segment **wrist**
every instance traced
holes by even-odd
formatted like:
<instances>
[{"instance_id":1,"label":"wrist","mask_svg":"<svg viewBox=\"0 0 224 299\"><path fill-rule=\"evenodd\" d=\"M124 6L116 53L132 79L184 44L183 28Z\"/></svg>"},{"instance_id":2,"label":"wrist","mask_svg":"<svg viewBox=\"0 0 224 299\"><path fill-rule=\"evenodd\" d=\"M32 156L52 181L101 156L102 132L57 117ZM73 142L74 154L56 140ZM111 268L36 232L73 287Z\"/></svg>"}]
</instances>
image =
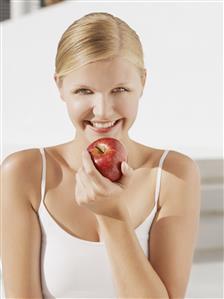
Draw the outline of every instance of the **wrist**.
<instances>
[{"instance_id":1,"label":"wrist","mask_svg":"<svg viewBox=\"0 0 224 299\"><path fill-rule=\"evenodd\" d=\"M125 204L122 208L121 206L120 208L110 212L110 213L106 215L102 215L96 214L96 218L98 223L98 227L99 231L102 231L103 229L107 229L111 227L112 226L123 225L121 224L131 226L131 221L130 214Z\"/></svg>"},{"instance_id":2,"label":"wrist","mask_svg":"<svg viewBox=\"0 0 224 299\"><path fill-rule=\"evenodd\" d=\"M120 201L118 205L117 204L113 205L113 203L108 210L108 208L104 210L102 209L100 214L98 213L95 214L97 219L99 222L108 221L115 221L117 220L127 222L125 221L129 220L130 216L128 209L125 203L124 202Z\"/></svg>"}]
</instances>

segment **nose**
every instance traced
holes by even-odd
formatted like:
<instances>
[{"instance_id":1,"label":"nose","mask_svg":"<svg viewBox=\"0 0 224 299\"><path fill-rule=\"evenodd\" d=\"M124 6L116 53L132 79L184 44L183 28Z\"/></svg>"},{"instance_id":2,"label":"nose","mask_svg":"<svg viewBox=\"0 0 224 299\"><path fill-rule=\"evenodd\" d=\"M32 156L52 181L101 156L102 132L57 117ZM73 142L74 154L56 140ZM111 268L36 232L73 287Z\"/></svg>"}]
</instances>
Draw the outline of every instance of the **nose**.
<instances>
[{"instance_id":1,"label":"nose","mask_svg":"<svg viewBox=\"0 0 224 299\"><path fill-rule=\"evenodd\" d=\"M93 112L96 117L103 120L109 120L113 114L113 105L110 99L104 95L99 95L94 99L94 103Z\"/></svg>"}]
</instances>

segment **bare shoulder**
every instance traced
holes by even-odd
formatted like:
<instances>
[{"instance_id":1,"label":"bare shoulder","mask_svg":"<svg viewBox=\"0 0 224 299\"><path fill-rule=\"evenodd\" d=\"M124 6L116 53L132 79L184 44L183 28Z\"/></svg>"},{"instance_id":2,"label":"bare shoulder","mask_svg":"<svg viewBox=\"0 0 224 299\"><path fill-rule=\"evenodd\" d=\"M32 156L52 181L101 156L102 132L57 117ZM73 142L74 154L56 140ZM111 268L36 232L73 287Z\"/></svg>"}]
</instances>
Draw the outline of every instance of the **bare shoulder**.
<instances>
[{"instance_id":1,"label":"bare shoulder","mask_svg":"<svg viewBox=\"0 0 224 299\"><path fill-rule=\"evenodd\" d=\"M198 165L195 160L188 156L184 154L177 151L170 150L167 155L166 159L164 161L163 166L163 170L166 176L174 176L182 180L191 180L197 178L195 177L200 177L200 170Z\"/></svg>"},{"instance_id":2,"label":"bare shoulder","mask_svg":"<svg viewBox=\"0 0 224 299\"><path fill-rule=\"evenodd\" d=\"M5 177L6 180L13 180L18 187L25 196L31 200L35 200L36 195L40 193L39 187L41 178L42 166L42 160L41 155L39 149L34 148L32 149L28 149L15 152L7 156L3 161L1 165L1 175ZM35 202L31 202L32 206Z\"/></svg>"},{"instance_id":3,"label":"bare shoulder","mask_svg":"<svg viewBox=\"0 0 224 299\"><path fill-rule=\"evenodd\" d=\"M200 170L198 165L194 159L183 153L176 151L172 150L168 150L168 154L166 156L162 166L162 177L174 176L184 180L185 179L191 179L196 177L200 177ZM137 143L137 151L141 153L141 158L142 162L138 164L143 164L148 166L153 169L158 168L160 160L166 149L155 148L151 147L138 143Z\"/></svg>"},{"instance_id":4,"label":"bare shoulder","mask_svg":"<svg viewBox=\"0 0 224 299\"><path fill-rule=\"evenodd\" d=\"M12 153L5 158L2 163L1 166L2 171L10 173L20 173L21 175L21 179L25 177L27 180L27 177L33 177L33 176L36 172L36 170L41 169L41 159L40 150L38 149L25 149L27 150L23 150Z\"/></svg>"},{"instance_id":5,"label":"bare shoulder","mask_svg":"<svg viewBox=\"0 0 224 299\"><path fill-rule=\"evenodd\" d=\"M187 193L190 189L193 193L193 190L199 190L201 181L200 170L198 165L195 160L188 156L180 152L171 150L167 155L164 161L162 169L161 190L160 200L161 202L161 206L165 205L164 204L171 197L174 199L171 201L178 200L179 197L183 198L183 191L184 189ZM175 196L174 193L180 195Z\"/></svg>"},{"instance_id":6,"label":"bare shoulder","mask_svg":"<svg viewBox=\"0 0 224 299\"><path fill-rule=\"evenodd\" d=\"M14 152L8 155L3 161L1 165L4 169L9 169L16 166L18 167L22 165L30 165L28 164L32 161L35 161L36 158L39 157L40 150L36 148L32 148L34 149L27 149Z\"/></svg>"},{"instance_id":7,"label":"bare shoulder","mask_svg":"<svg viewBox=\"0 0 224 299\"><path fill-rule=\"evenodd\" d=\"M177 190L181 188L181 186L186 185L198 188L200 185L200 180L201 180L199 167L195 160L183 153L173 150L169 150L164 160L162 165L161 178L161 186L159 200L159 207L161 208L168 197L168 194L170 194L174 191L171 190ZM150 148L148 147L148 163L153 179L157 174L157 172L160 160L166 149Z\"/></svg>"}]
</instances>

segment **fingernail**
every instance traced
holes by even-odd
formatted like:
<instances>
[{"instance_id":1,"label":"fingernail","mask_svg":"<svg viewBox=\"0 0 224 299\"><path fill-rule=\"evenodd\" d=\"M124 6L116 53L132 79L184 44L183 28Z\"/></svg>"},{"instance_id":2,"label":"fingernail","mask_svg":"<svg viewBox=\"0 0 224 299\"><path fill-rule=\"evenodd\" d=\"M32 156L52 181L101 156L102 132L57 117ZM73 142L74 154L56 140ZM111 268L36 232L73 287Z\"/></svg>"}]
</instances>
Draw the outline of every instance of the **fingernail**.
<instances>
[{"instance_id":1,"label":"fingernail","mask_svg":"<svg viewBox=\"0 0 224 299\"><path fill-rule=\"evenodd\" d=\"M126 162L122 163L124 164L124 171L127 171L129 167L127 163Z\"/></svg>"}]
</instances>

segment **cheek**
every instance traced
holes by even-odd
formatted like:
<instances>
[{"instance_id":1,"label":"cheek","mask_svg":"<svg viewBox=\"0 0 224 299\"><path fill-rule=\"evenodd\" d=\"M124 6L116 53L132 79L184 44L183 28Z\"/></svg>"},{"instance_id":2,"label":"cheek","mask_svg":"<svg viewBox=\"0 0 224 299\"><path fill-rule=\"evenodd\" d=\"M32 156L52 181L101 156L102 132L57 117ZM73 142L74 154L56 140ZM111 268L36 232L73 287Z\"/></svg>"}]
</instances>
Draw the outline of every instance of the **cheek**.
<instances>
[{"instance_id":1,"label":"cheek","mask_svg":"<svg viewBox=\"0 0 224 299\"><path fill-rule=\"evenodd\" d=\"M67 104L67 110L70 117L71 118L78 121L78 120L82 119L82 118L90 108L90 103L89 105L88 101L79 100L75 100L73 101L69 101Z\"/></svg>"},{"instance_id":2,"label":"cheek","mask_svg":"<svg viewBox=\"0 0 224 299\"><path fill-rule=\"evenodd\" d=\"M124 100L119 103L119 109L123 116L127 118L132 118L136 116L138 110L138 106L139 100L134 97L129 97L131 98L123 99Z\"/></svg>"}]
</instances>

